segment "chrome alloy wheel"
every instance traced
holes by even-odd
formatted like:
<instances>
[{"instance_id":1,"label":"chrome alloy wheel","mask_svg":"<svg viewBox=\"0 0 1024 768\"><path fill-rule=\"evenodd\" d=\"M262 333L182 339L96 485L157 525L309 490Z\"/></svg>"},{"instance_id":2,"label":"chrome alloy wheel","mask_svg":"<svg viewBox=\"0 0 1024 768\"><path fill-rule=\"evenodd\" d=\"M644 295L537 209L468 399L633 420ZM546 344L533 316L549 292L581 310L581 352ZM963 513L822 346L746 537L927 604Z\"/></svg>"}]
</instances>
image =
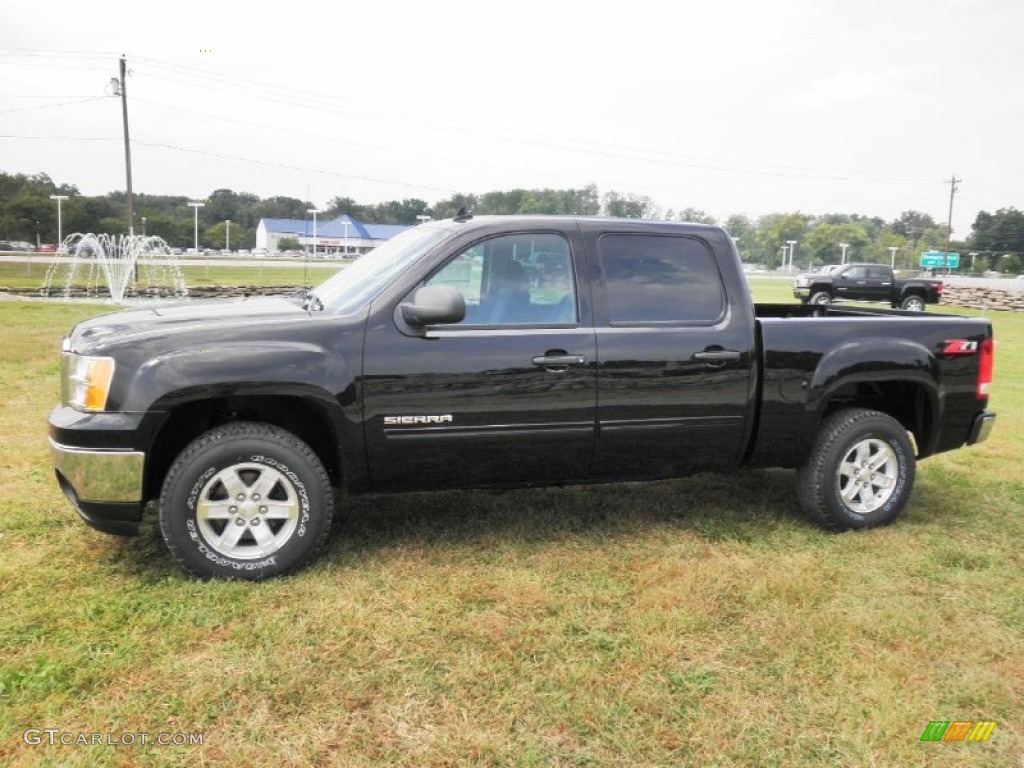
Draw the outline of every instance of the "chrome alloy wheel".
<instances>
[{"instance_id":1,"label":"chrome alloy wheel","mask_svg":"<svg viewBox=\"0 0 1024 768\"><path fill-rule=\"evenodd\" d=\"M877 510L889 501L899 481L899 462L896 454L889 444L883 440L868 438L853 445L840 463L836 479L842 503L852 512L863 515Z\"/></svg>"},{"instance_id":2,"label":"chrome alloy wheel","mask_svg":"<svg viewBox=\"0 0 1024 768\"><path fill-rule=\"evenodd\" d=\"M277 469L262 464L240 463L225 468L213 476L203 487L198 500L196 517L200 533L211 548L228 557L245 560L263 558L275 553L289 541L296 529L299 519L299 498L293 483Z\"/></svg>"}]
</instances>

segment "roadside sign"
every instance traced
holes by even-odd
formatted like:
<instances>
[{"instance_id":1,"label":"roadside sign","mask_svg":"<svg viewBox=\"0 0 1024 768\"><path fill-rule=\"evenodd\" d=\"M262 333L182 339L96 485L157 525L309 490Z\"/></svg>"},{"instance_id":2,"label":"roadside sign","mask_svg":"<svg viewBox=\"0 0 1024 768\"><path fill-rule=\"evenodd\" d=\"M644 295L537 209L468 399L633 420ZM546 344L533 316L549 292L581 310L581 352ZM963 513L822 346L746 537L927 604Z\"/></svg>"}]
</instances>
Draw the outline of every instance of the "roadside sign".
<instances>
[{"instance_id":1,"label":"roadside sign","mask_svg":"<svg viewBox=\"0 0 1024 768\"><path fill-rule=\"evenodd\" d=\"M920 266L923 268L958 268L959 264L960 254L953 252L926 251L921 253L920 258Z\"/></svg>"}]
</instances>

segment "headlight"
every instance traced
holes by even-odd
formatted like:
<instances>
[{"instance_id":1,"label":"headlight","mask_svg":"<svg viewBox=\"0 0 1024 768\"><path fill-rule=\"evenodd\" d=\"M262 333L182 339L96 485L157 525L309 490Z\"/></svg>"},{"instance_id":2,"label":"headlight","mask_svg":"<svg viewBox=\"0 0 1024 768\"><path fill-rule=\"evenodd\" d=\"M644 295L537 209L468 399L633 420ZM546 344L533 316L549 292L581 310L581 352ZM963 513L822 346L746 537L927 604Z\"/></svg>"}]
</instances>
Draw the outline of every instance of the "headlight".
<instances>
[{"instance_id":1,"label":"headlight","mask_svg":"<svg viewBox=\"0 0 1024 768\"><path fill-rule=\"evenodd\" d=\"M62 360L62 401L80 409L90 411L101 411L105 409L108 395L115 368L114 358L83 356L64 352Z\"/></svg>"},{"instance_id":2,"label":"headlight","mask_svg":"<svg viewBox=\"0 0 1024 768\"><path fill-rule=\"evenodd\" d=\"M794 287L807 287L809 284L809 279L805 277L799 277L794 280Z\"/></svg>"}]
</instances>

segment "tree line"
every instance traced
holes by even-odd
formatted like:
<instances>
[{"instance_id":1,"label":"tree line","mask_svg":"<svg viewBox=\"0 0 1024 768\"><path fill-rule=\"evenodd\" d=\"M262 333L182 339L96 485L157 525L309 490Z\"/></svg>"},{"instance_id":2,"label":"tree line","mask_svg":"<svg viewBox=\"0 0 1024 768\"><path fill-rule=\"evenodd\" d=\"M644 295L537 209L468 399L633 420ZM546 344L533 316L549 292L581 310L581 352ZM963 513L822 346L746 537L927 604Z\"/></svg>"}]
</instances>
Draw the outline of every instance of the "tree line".
<instances>
[{"instance_id":1,"label":"tree line","mask_svg":"<svg viewBox=\"0 0 1024 768\"><path fill-rule=\"evenodd\" d=\"M348 197L334 197L318 214L322 220L345 214L366 223L417 224L418 217L449 218L463 207L479 214L540 214L626 217L721 224L735 240L743 260L772 269L783 264L785 243L794 240L794 265L799 269L841 261L843 242L847 245L847 261L890 262L895 247L897 266L916 268L921 250L945 250L947 227L927 214L910 209L891 221L855 214L772 213L755 218L736 213L719 222L700 208L662 208L650 197L600 190L592 184L580 189L516 189L474 194L457 194L433 203L413 198L364 205ZM101 196L82 196L75 185L57 184L45 173L31 175L0 173L0 240L56 243L57 235L57 204L49 195L68 195L62 203L62 229L64 236L76 232L127 233L125 192L111 192ZM224 248L229 239L231 248L253 248L260 218L306 219L313 203L286 196L264 197L220 188L209 194L198 214L200 247ZM1024 252L1024 212L1011 207L977 214L970 237L952 243L952 249L961 252L961 268L971 267L965 253L976 252L975 268L1019 273ZM194 215L187 196L136 194L135 199L135 233L160 236L172 246L191 247L194 239Z\"/></svg>"}]
</instances>

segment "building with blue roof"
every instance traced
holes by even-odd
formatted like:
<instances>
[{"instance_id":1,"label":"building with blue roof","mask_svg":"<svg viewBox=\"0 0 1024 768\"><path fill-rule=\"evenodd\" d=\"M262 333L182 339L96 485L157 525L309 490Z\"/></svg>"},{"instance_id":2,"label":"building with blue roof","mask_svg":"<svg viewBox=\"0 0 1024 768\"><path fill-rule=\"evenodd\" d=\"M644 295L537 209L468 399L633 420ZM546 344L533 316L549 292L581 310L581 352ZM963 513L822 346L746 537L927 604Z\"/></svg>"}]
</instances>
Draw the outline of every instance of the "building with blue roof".
<instances>
[{"instance_id":1,"label":"building with blue roof","mask_svg":"<svg viewBox=\"0 0 1024 768\"><path fill-rule=\"evenodd\" d=\"M296 238L302 247L308 247L327 253L338 253L357 256L367 252L410 227L403 225L377 224L363 223L345 214L332 219L318 219L316 225L316 243L314 237L312 219L281 219L265 218L260 220L256 234L256 246L274 252L280 250L278 244L281 238L287 237Z\"/></svg>"}]
</instances>

